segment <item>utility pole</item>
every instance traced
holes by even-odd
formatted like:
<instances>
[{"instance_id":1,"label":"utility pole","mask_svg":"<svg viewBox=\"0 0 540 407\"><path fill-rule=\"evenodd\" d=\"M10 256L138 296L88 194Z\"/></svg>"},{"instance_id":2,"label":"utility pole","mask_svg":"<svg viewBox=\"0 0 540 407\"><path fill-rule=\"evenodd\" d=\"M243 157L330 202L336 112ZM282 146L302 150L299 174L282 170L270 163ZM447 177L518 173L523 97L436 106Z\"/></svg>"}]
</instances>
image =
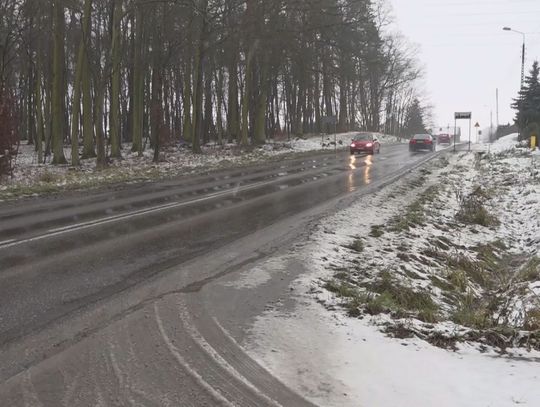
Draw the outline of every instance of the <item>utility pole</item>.
<instances>
[{"instance_id":1,"label":"utility pole","mask_svg":"<svg viewBox=\"0 0 540 407\"><path fill-rule=\"evenodd\" d=\"M525 34L523 34L522 53L522 57L521 76L521 83L520 90L524 89L523 88L525 73L525 54L526 50L525 43Z\"/></svg>"},{"instance_id":2,"label":"utility pole","mask_svg":"<svg viewBox=\"0 0 540 407\"><path fill-rule=\"evenodd\" d=\"M496 92L496 119L497 131L500 124L499 119L499 90L497 87Z\"/></svg>"},{"instance_id":3,"label":"utility pole","mask_svg":"<svg viewBox=\"0 0 540 407\"><path fill-rule=\"evenodd\" d=\"M493 142L493 110L491 110L490 113L490 143Z\"/></svg>"},{"instance_id":4,"label":"utility pole","mask_svg":"<svg viewBox=\"0 0 540 407\"><path fill-rule=\"evenodd\" d=\"M526 36L524 32L512 29L511 27L504 27L503 30L506 31L513 32L522 35L522 42L521 63L521 77L520 90L523 89L524 78L525 70L525 60L526 44L525 46L526 40Z\"/></svg>"}]
</instances>

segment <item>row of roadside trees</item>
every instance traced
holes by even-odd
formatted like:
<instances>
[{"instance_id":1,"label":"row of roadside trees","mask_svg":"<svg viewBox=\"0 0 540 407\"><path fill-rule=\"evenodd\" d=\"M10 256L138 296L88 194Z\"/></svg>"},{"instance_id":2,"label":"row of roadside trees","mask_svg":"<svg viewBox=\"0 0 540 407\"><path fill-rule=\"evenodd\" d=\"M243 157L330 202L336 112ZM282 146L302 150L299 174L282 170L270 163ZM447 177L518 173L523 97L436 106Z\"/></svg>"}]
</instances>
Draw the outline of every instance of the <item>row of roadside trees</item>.
<instances>
[{"instance_id":1,"label":"row of roadside trees","mask_svg":"<svg viewBox=\"0 0 540 407\"><path fill-rule=\"evenodd\" d=\"M384 34L389 21L385 5L365 0L0 0L0 96L13 101L12 116L18 118L15 132L35 147L39 162L51 157L53 163L64 164L70 156L71 164L78 165L80 158L95 158L98 166L105 166L108 159L121 157L124 143L129 143L131 150L141 155L146 148L152 148L156 161L163 144L185 142L197 154L208 141L237 143L244 146L262 144L269 138L322 132L324 116L338 116L338 131L360 129L399 134L404 131L408 112L417 96L415 83L421 73L416 64L414 53L399 36ZM71 156L64 154L65 145L71 145Z\"/></svg>"}]
</instances>

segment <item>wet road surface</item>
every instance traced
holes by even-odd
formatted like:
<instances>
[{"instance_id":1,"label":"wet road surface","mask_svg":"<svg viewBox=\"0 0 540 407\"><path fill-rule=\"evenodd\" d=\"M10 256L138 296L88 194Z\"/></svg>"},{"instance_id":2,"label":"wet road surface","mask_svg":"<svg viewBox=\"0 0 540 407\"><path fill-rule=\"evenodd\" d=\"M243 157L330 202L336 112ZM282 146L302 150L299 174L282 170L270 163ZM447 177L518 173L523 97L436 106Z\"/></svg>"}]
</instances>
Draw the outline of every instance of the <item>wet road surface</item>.
<instances>
[{"instance_id":1,"label":"wet road surface","mask_svg":"<svg viewBox=\"0 0 540 407\"><path fill-rule=\"evenodd\" d=\"M0 384L0 405L9 399L9 405L95 405L101 396L104 405L111 405L113 399L122 400L113 405L309 405L257 366L221 328L217 319L202 324L190 298L201 291L206 284L237 269L241 264L269 254L263 249L273 234L264 229L273 226L282 234L298 227L299 215L322 204L400 175L429 158L431 154L409 153L406 145L383 146L380 156L351 156L342 152L280 161L207 175L130 187L118 191L72 194L68 197L32 200L0 207ZM129 391L131 402L121 390L126 384L121 372L142 370L154 373L143 374L137 383L138 392ZM209 336L228 352L211 352L219 345L205 341ZM90 387L76 367L86 366ZM74 404L67 394L78 395L80 401ZM197 347L207 351L197 353L189 350ZM286 241L281 240L270 245L275 248ZM224 309L232 305L222 298ZM157 397L156 387L165 399ZM188 390L179 393L178 386Z\"/></svg>"}]
</instances>

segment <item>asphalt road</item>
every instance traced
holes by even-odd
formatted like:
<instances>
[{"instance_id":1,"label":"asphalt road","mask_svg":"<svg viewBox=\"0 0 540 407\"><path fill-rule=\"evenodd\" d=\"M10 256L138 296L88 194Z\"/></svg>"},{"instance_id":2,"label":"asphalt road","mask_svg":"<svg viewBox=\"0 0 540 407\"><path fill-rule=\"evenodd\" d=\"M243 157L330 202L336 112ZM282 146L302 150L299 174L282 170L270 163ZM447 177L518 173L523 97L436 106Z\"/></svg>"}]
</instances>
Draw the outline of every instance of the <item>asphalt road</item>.
<instances>
[{"instance_id":1,"label":"asphalt road","mask_svg":"<svg viewBox=\"0 0 540 407\"><path fill-rule=\"evenodd\" d=\"M188 178L133 186L120 189L25 201L0 206L0 406L181 405L301 406L311 405L268 374L250 358L235 341L241 334L243 324L229 323L224 330L218 319L248 319L255 316L239 308L238 299L217 295L213 300L213 314L204 311L204 286L221 278L229 278L244 265L269 255L279 246L295 244L308 212L313 220L323 205L394 178L429 158L429 153L409 153L406 145L383 146L380 155L351 157L343 152L271 162L251 167ZM272 296L263 295L249 307L262 309ZM286 278L275 285L277 291L285 288Z\"/></svg>"}]
</instances>

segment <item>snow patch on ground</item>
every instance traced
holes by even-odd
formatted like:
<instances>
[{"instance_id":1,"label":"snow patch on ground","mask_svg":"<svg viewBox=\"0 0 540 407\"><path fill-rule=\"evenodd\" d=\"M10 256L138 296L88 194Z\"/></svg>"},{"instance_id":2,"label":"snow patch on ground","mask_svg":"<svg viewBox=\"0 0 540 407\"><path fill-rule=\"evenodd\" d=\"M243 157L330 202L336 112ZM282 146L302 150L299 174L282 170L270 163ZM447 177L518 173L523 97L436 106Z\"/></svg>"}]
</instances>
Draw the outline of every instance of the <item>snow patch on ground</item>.
<instances>
[{"instance_id":1,"label":"snow patch on ground","mask_svg":"<svg viewBox=\"0 0 540 407\"><path fill-rule=\"evenodd\" d=\"M494 354L481 354L465 345L456 353L434 347L418 339L397 340L387 337L367 320L349 319L338 313L329 313L318 304L305 300L295 311L293 315L280 315L267 314L256 321L247 348L248 352L282 381L319 406L332 407L456 407L506 407L519 404L536 407L540 402L540 370L539 361L498 356Z\"/></svg>"},{"instance_id":2,"label":"snow patch on ground","mask_svg":"<svg viewBox=\"0 0 540 407\"><path fill-rule=\"evenodd\" d=\"M401 339L383 334L384 328L397 322L388 314L352 318L346 315L340 296L321 288L321 281L328 281L340 270L345 273L353 265L361 269L365 282L375 281L381 271L388 271L405 285L429 292L441 308L442 314L452 311L443 300L443 290L435 286L430 278L445 271L435 260L424 262L422 251L440 239L449 239L457 252L476 260L470 249L497 239L503 240L510 255L533 255L540 250L540 221L537 216L540 188L529 171L530 155L515 150L513 136L499 142L487 158L477 154L459 153L450 157L448 163L436 160L428 169L420 170L372 195L360 197L352 207L325 218L314 231L306 245L287 255L291 262L303 264L307 272L291 284L296 300L296 308L273 308L257 319L243 345L253 357L281 380L315 404L323 406L385 407L478 406L505 407L515 405L539 406L540 402L540 351L508 345L502 355L499 349L472 341L458 342L448 349L437 347L416 336ZM478 186L486 188L496 186L500 189L486 204L502 223L497 227L460 225L455 219L462 198L471 193ZM439 193L433 200L425 203L431 210L430 218L440 220L413 226L401 233L387 229L380 235L382 226L418 199L419 192L435 187ZM530 281L526 288L508 292L510 319L521 315L524 304L535 304L540 298L540 281ZM410 317L398 321L419 332L466 335L471 329L446 320L431 325ZM393 249L400 246L418 259L408 260ZM484 290L479 286L471 286L474 292Z\"/></svg>"}]
</instances>

